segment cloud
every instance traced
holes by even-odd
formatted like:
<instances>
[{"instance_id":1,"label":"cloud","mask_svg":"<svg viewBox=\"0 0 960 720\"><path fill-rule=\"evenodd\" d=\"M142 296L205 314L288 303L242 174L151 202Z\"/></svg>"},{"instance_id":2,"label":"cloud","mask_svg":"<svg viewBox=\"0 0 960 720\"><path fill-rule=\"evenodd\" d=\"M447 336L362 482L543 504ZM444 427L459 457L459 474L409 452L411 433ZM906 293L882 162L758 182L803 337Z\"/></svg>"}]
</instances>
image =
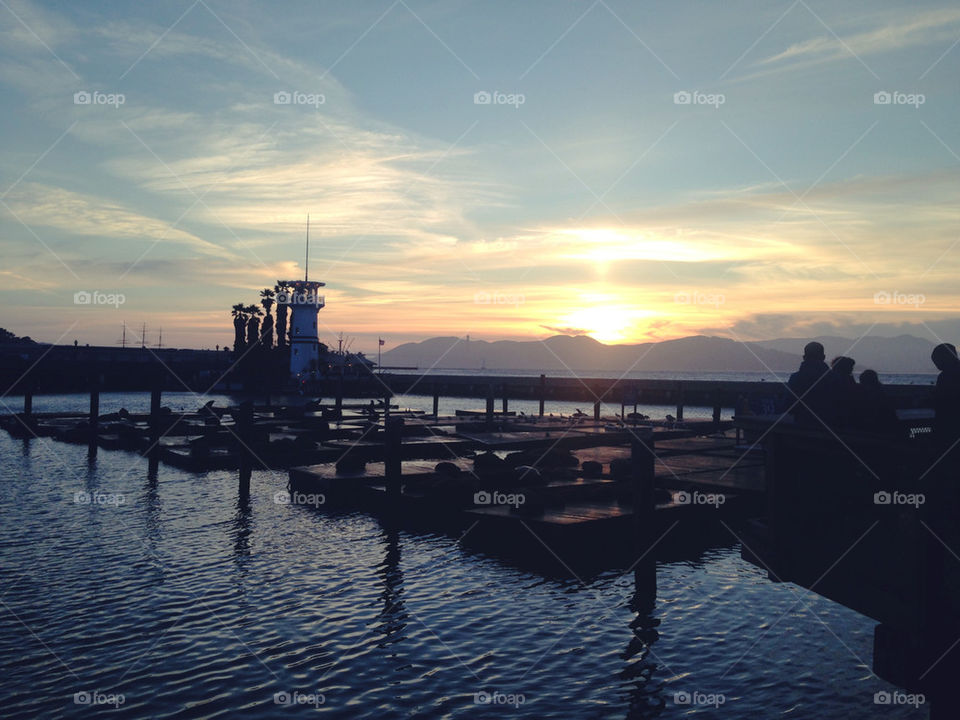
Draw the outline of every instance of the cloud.
<instances>
[{"instance_id":1,"label":"cloud","mask_svg":"<svg viewBox=\"0 0 960 720\"><path fill-rule=\"evenodd\" d=\"M72 235L120 239L133 242L154 240L160 242L184 245L197 252L222 256L231 255L229 251L157 218L141 214L112 200L39 183L22 183L8 197L6 202L23 222L32 227L51 227Z\"/></svg>"},{"instance_id":2,"label":"cloud","mask_svg":"<svg viewBox=\"0 0 960 720\"><path fill-rule=\"evenodd\" d=\"M960 22L960 9L952 8L921 11L911 8L908 15L883 20L883 24L868 30L846 34L834 34L824 27L822 35L795 43L783 50L758 61L759 66L780 65L780 69L796 69L822 63L886 53L918 45L927 45L944 40L954 40L956 36L955 26Z\"/></svg>"}]
</instances>

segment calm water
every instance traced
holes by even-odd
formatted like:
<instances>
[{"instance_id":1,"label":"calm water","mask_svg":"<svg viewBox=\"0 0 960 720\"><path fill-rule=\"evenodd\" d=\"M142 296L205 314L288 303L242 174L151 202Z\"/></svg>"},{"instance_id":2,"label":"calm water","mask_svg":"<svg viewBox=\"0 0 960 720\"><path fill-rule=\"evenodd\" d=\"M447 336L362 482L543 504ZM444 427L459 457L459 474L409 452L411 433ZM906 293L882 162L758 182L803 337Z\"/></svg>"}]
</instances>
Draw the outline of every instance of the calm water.
<instances>
[{"instance_id":1,"label":"calm water","mask_svg":"<svg viewBox=\"0 0 960 720\"><path fill-rule=\"evenodd\" d=\"M870 673L873 622L790 585L770 584L764 572L740 560L737 542L658 564L658 590L652 618L661 623L647 654L632 654L632 576L612 571L584 576L532 572L471 550L452 536L386 528L377 518L361 513L333 513L274 502L286 481L285 473L254 473L248 504L238 502L236 475L224 471L193 475L163 466L150 478L147 461L131 453L102 451L90 462L85 448L45 440L17 441L0 432L0 705L3 717L291 717L318 714L336 718L473 717L578 718L782 717L821 718L924 717L924 710L874 705L874 692L893 689ZM83 408L83 396L36 397L36 410ZM103 395L102 410L146 408L148 397ZM725 702L718 706L675 703L676 693ZM496 693L513 704L476 705L477 693ZM175 409L198 404L190 395L169 395L164 401ZM295 707L276 704L277 693L297 700Z\"/></svg>"}]
</instances>

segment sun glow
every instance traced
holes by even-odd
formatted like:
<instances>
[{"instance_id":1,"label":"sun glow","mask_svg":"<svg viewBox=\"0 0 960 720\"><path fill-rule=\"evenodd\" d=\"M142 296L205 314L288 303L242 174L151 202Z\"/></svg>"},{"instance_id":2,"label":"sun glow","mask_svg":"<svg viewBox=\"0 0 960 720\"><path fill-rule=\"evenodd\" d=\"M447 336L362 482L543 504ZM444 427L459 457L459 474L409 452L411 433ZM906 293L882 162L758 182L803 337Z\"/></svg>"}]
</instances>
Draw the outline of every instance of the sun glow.
<instances>
[{"instance_id":1,"label":"sun glow","mask_svg":"<svg viewBox=\"0 0 960 720\"><path fill-rule=\"evenodd\" d=\"M561 322L564 327L578 330L603 343L618 343L630 340L636 333L635 323L639 318L649 316L649 312L628 307L612 305L594 305L573 312L563 317Z\"/></svg>"}]
</instances>

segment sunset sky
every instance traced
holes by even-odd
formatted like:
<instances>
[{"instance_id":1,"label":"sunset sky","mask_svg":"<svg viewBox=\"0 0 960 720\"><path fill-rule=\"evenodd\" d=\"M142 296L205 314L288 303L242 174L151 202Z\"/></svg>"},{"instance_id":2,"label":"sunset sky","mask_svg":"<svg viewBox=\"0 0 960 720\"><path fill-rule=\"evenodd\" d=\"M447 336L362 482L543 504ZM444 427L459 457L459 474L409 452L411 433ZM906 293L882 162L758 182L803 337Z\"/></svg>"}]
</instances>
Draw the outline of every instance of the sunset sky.
<instances>
[{"instance_id":1,"label":"sunset sky","mask_svg":"<svg viewBox=\"0 0 960 720\"><path fill-rule=\"evenodd\" d=\"M960 92L960 8L953 3L825 2L477 2L403 0L370 3L284 2L47 3L0 0L0 327L47 342L116 343L124 323L172 346L210 347L232 343L231 305L256 302L260 288L303 275L306 215L311 225L311 278L327 282L321 341L343 330L361 351L441 334L490 340L587 333L604 342L637 342L705 333L752 339L818 334L913 334L960 341ZM122 305L75 305L78 290L124 296Z\"/></svg>"}]
</instances>

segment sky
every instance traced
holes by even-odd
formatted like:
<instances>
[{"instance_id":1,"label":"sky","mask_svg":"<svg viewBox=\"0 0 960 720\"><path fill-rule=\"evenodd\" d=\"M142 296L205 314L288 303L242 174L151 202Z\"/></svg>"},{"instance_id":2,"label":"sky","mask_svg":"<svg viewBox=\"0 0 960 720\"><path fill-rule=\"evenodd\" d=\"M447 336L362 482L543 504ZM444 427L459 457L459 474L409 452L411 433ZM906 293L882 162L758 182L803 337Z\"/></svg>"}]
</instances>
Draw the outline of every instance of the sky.
<instances>
[{"instance_id":1,"label":"sky","mask_svg":"<svg viewBox=\"0 0 960 720\"><path fill-rule=\"evenodd\" d=\"M705 333L750 340L815 335L909 334L960 341L960 125L960 7L947 2L699 2L403 0L361 3L194 0L158 3L0 1L0 327L47 342L116 345L123 333L163 346L214 347L232 343L231 305L257 303L260 289L304 276L306 220L310 216L310 279L326 282L320 340L331 344L340 331L368 352L439 334L493 340L586 334L606 343L642 342Z\"/></svg>"}]
</instances>

